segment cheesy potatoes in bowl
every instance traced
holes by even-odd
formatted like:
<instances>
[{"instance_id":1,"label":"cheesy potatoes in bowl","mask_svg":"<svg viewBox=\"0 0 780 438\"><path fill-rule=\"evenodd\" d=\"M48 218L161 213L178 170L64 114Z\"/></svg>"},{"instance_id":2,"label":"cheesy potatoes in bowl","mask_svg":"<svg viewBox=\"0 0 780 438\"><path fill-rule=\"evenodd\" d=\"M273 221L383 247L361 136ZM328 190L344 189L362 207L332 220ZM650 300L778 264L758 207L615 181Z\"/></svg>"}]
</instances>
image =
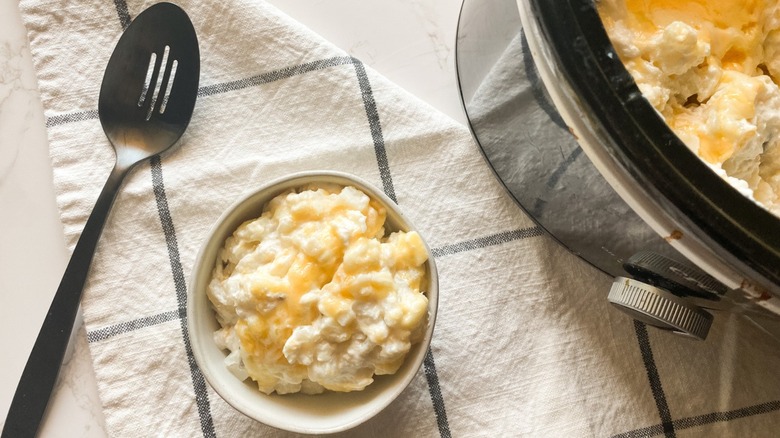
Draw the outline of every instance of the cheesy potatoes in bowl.
<instances>
[{"instance_id":1,"label":"cheesy potatoes in bowl","mask_svg":"<svg viewBox=\"0 0 780 438\"><path fill-rule=\"evenodd\" d=\"M356 426L382 410L407 386L423 362L432 335L438 300L437 270L429 248L396 204L372 185L346 173L322 171L295 174L272 182L238 201L218 219L196 260L188 293L188 322L193 354L207 381L221 397L248 417L281 429L306 433L332 433Z\"/></svg>"}]
</instances>

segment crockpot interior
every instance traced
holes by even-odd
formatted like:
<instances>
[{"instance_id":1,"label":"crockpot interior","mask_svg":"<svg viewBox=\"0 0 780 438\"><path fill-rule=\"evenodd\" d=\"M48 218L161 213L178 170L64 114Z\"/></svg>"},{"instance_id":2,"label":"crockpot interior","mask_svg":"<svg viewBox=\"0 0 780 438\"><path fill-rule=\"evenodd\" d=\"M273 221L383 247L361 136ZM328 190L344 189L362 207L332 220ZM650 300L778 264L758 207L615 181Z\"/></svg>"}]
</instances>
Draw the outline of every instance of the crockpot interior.
<instances>
[{"instance_id":1,"label":"crockpot interior","mask_svg":"<svg viewBox=\"0 0 780 438\"><path fill-rule=\"evenodd\" d=\"M615 51L602 24L593 0L528 0L557 69L600 129L607 134L608 140L602 145L622 170L647 191L673 220L695 231L696 237L708 244L716 255L750 278L774 291L780 290L780 220L741 194L707 167L700 159L685 146L641 93Z\"/></svg>"}]
</instances>

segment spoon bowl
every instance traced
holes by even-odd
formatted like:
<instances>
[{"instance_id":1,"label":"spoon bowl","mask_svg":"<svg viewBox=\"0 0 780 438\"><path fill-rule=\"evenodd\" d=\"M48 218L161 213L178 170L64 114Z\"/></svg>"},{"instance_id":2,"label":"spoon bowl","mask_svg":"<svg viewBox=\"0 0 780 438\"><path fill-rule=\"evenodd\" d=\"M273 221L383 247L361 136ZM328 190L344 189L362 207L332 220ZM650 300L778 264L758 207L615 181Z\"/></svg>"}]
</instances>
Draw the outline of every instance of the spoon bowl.
<instances>
[{"instance_id":1,"label":"spoon bowl","mask_svg":"<svg viewBox=\"0 0 780 438\"><path fill-rule=\"evenodd\" d=\"M189 123L195 104L199 79L199 50L194 29L185 12L171 3L159 3L142 12L131 24L120 39L108 63L101 87L98 107L100 120L105 133L116 150L118 164L131 165L167 150L180 138Z\"/></svg>"},{"instance_id":2,"label":"spoon bowl","mask_svg":"<svg viewBox=\"0 0 780 438\"><path fill-rule=\"evenodd\" d=\"M34 345L17 388L3 428L2 438L36 436L55 384L70 337L95 249L107 217L123 180L134 166L171 148L186 130L193 112L197 96L200 64L198 43L194 28L187 14L179 7L169 3L158 3L141 12L122 34L106 68L100 91L98 109L100 122L116 154L116 162L83 229Z\"/></svg>"}]
</instances>

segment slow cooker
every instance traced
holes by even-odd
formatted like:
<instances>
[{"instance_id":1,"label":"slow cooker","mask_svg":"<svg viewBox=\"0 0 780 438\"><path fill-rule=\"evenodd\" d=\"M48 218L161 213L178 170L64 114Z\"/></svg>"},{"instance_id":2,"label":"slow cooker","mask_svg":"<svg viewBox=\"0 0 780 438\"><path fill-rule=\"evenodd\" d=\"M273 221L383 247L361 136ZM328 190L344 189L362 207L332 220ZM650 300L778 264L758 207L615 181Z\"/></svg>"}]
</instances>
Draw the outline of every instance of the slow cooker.
<instances>
[{"instance_id":1,"label":"slow cooker","mask_svg":"<svg viewBox=\"0 0 780 438\"><path fill-rule=\"evenodd\" d=\"M632 317L657 327L704 340L715 313L724 312L756 313L780 320L780 219L749 200L712 171L684 145L645 98L618 57L601 22L593 0L498 0L491 2L465 1L461 9L456 46L456 66L462 102L471 130L493 172L524 211L563 246L615 279L605 298Z\"/></svg>"}]
</instances>

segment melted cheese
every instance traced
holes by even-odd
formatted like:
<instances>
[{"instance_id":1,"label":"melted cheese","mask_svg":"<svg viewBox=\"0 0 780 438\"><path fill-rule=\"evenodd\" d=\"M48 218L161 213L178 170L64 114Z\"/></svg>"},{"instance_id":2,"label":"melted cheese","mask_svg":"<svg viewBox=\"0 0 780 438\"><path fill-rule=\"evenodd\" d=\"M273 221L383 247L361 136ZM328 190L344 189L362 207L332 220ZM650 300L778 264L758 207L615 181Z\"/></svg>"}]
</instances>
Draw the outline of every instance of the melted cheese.
<instances>
[{"instance_id":1,"label":"melted cheese","mask_svg":"<svg viewBox=\"0 0 780 438\"><path fill-rule=\"evenodd\" d=\"M597 4L605 27L619 55L644 95L686 145L730 182L736 181L744 193L743 181L749 189L746 194L780 216L780 176L777 172L780 148L774 146L780 136L780 90L775 81L780 75L780 8L775 0L603 0Z\"/></svg>"},{"instance_id":2,"label":"melted cheese","mask_svg":"<svg viewBox=\"0 0 780 438\"><path fill-rule=\"evenodd\" d=\"M208 293L222 328L214 334L217 345L230 351L225 364L241 379L252 378L264 393L321 392L325 389L340 391L360 390L372 382L374 374L392 374L398 369L427 317L427 299L421 291L427 252L417 232L397 232L385 237L385 208L353 187L322 186L305 188L280 195L272 200L259 218L245 222L226 241L214 271Z\"/></svg>"}]
</instances>

